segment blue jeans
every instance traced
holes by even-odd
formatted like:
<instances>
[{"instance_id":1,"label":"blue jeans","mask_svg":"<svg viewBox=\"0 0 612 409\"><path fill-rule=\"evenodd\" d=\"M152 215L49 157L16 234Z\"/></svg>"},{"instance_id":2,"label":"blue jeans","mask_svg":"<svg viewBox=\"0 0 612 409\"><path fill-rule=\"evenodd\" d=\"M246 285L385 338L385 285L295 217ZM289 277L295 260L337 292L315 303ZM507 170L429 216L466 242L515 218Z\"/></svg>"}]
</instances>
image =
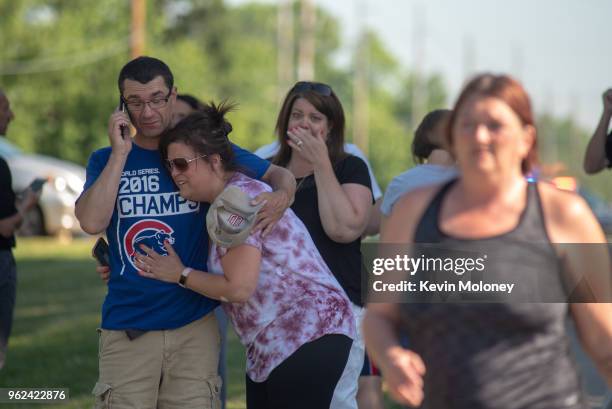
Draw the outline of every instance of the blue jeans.
<instances>
[{"instance_id":1,"label":"blue jeans","mask_svg":"<svg viewBox=\"0 0 612 409\"><path fill-rule=\"evenodd\" d=\"M6 360L6 356L9 338L12 326L13 318L13 314L16 298L16 264L12 252L9 248L8 250L0 250L0 370L2 369Z\"/></svg>"}]
</instances>

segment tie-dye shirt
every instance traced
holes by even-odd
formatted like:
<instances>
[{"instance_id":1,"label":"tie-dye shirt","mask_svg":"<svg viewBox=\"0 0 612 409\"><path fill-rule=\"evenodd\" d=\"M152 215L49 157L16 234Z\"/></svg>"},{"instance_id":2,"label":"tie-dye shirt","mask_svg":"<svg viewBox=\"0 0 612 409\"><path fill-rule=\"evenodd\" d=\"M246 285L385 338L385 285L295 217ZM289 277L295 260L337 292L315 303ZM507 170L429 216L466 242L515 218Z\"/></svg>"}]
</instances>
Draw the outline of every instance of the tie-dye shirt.
<instances>
[{"instance_id":1,"label":"tie-dye shirt","mask_svg":"<svg viewBox=\"0 0 612 409\"><path fill-rule=\"evenodd\" d=\"M264 382L274 369L304 344L327 334L343 334L354 339L356 328L349 300L323 260L304 225L292 210L288 209L272 231L264 238L260 231L252 233L244 243L261 250L261 265L257 287L249 300L243 303L221 303L247 352L247 373L250 379L256 382ZM271 190L267 185L237 172L227 184L237 186L251 197ZM208 262L209 272L222 275L221 258L228 250L212 244Z\"/></svg>"}]
</instances>

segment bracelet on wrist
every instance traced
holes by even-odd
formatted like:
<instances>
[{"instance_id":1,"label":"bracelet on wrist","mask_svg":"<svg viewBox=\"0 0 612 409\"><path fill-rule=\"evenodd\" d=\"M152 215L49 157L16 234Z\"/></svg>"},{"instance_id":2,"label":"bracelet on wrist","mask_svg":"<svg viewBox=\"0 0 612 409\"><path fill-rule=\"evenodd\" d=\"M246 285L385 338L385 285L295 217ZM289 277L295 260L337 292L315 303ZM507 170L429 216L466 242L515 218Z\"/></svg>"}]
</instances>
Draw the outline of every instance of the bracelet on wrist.
<instances>
[{"instance_id":1,"label":"bracelet on wrist","mask_svg":"<svg viewBox=\"0 0 612 409\"><path fill-rule=\"evenodd\" d=\"M180 275L178 283L181 287L186 288L187 279L189 275L193 270L193 269L189 267L185 267L187 268L184 268Z\"/></svg>"}]
</instances>

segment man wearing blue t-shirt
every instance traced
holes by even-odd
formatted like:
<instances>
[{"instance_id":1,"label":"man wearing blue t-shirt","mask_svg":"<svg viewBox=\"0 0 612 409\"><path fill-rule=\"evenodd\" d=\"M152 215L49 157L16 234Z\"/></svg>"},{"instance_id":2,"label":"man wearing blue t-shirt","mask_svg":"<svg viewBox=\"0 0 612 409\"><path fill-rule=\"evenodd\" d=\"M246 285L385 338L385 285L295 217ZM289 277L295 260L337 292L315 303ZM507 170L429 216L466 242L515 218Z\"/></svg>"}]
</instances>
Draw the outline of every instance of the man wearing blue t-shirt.
<instances>
[{"instance_id":1,"label":"man wearing blue t-shirt","mask_svg":"<svg viewBox=\"0 0 612 409\"><path fill-rule=\"evenodd\" d=\"M107 294L102 309L99 356L99 379L94 388L96 407L107 407L111 401L114 408L218 408L219 381L217 375L219 336L214 315L210 313L218 303L185 288L179 283L166 283L141 277L137 272L134 261L142 243L164 254L164 240L169 241L186 264L201 270L206 268L209 243L204 220L209 205L182 199L165 168L157 149L161 135L172 126L173 107L177 92L170 69L161 60L141 56L125 65L120 73L118 82L122 105L128 108L126 113L119 109L111 115L108 129L111 146L94 152L89 159L84 190L76 205L76 214L84 230L92 235L106 231L110 249L110 277ZM268 202L262 210L258 227L270 228L292 201L296 182L288 171L274 166L235 146L234 151L238 162L254 176L263 179L278 190L255 199ZM203 166L197 158L186 158L189 166ZM128 135L130 122L137 132L133 138ZM180 279L183 283L189 273L187 268Z\"/></svg>"}]
</instances>

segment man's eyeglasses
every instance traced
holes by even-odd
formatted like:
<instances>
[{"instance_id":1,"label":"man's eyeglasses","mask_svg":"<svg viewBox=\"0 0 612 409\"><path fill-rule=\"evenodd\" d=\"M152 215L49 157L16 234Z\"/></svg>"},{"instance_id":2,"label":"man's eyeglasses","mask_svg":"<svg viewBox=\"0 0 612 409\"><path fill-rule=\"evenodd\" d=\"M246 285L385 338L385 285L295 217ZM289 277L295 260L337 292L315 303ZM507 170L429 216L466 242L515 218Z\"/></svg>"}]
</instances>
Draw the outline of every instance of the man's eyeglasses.
<instances>
[{"instance_id":1,"label":"man's eyeglasses","mask_svg":"<svg viewBox=\"0 0 612 409\"><path fill-rule=\"evenodd\" d=\"M168 159L165 162L167 168L171 173L174 167L180 172L185 172L189 167L190 163L204 157L207 157L207 155L201 155L191 159L182 158Z\"/></svg>"},{"instance_id":2,"label":"man's eyeglasses","mask_svg":"<svg viewBox=\"0 0 612 409\"><path fill-rule=\"evenodd\" d=\"M172 90L166 95L167 96L162 98L156 97L148 101L143 101L139 100L133 101L126 100L122 97L123 101L131 112L139 112L144 110L146 104L148 104L150 108L156 110L165 107L170 97Z\"/></svg>"},{"instance_id":3,"label":"man's eyeglasses","mask_svg":"<svg viewBox=\"0 0 612 409\"><path fill-rule=\"evenodd\" d=\"M325 84L321 83L304 81L300 81L295 84L291 92L298 92L312 91L318 94L325 96L329 96L333 93L331 87Z\"/></svg>"}]
</instances>

